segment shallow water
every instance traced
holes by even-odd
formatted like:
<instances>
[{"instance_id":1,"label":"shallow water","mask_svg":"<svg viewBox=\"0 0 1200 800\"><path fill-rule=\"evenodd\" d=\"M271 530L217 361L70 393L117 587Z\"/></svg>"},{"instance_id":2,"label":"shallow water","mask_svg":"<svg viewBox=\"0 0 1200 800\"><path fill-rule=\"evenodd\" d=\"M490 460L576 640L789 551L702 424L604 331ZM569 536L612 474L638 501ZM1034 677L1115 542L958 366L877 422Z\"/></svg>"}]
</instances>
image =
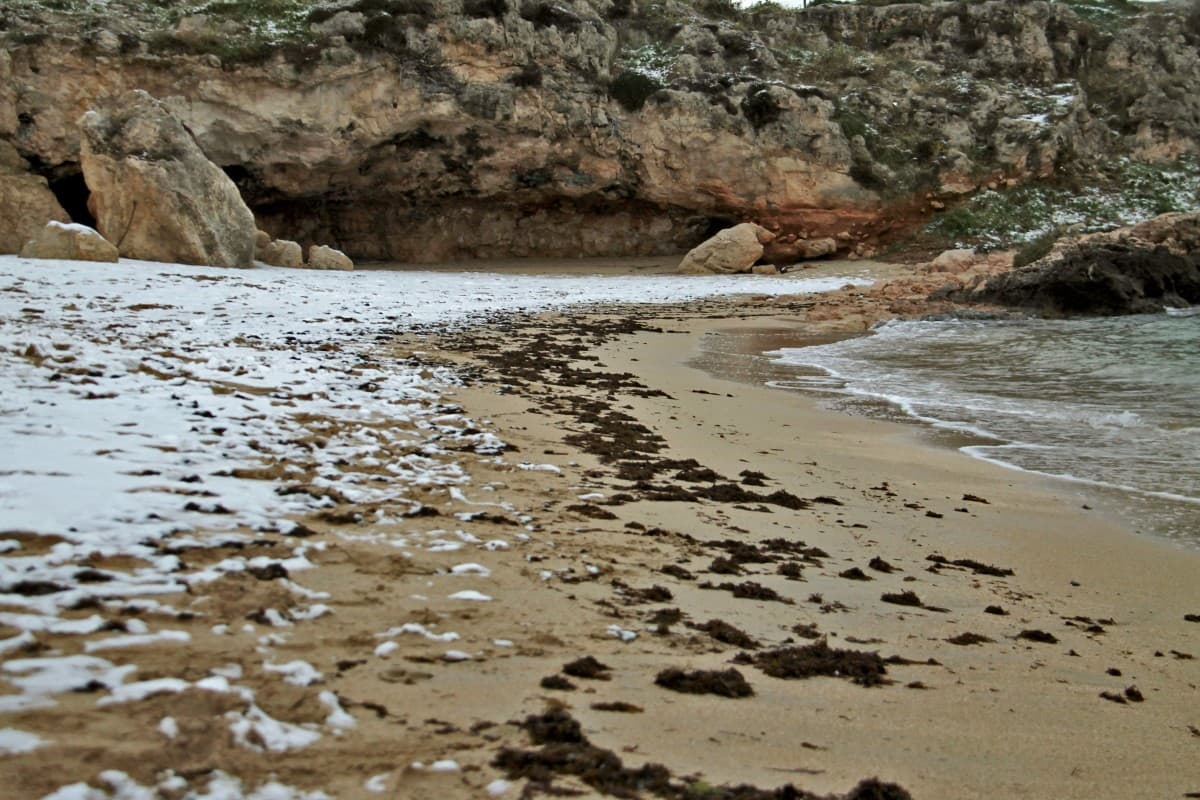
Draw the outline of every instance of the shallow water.
<instances>
[{"instance_id":1,"label":"shallow water","mask_svg":"<svg viewBox=\"0 0 1200 800\"><path fill-rule=\"evenodd\" d=\"M1080 320L893 322L857 338L813 339L794 329L726 330L706 337L698 366L723 376L812 394L834 410L926 424L937 440L981 459L1074 482L1089 497L1122 516L1130 528L1200 547L1200 313Z\"/></svg>"}]
</instances>

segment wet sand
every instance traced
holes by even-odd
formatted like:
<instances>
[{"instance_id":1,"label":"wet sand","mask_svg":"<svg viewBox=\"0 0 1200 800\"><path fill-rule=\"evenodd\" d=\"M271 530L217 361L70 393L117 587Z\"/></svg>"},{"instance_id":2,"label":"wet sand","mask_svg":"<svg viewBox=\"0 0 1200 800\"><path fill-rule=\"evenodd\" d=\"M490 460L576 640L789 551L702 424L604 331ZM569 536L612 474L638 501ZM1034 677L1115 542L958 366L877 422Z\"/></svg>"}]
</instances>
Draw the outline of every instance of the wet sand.
<instances>
[{"instance_id":1,"label":"wet sand","mask_svg":"<svg viewBox=\"0 0 1200 800\"><path fill-rule=\"evenodd\" d=\"M454 334L404 337L389 350L460 367L471 379L451 399L514 448L501 457L460 454L471 480L458 496L433 486L421 493L423 508L384 524L350 503L305 521L314 569L291 577L311 591L326 592L331 613L274 631L262 611L297 602L275 575L228 576L181 601L204 616L171 624L193 636L187 648L135 648L140 679L174 675L196 680L235 663L266 713L291 724L321 723L330 713L317 694L333 691L357 725L303 749L258 753L230 738L228 696L196 688L118 705L98 705L95 693L66 694L57 707L6 715L5 723L53 741L27 756L5 756L0 797L37 797L73 779L100 785L99 770L119 769L148 784L167 766L191 777L226 771L253 786L270 778L337 797L513 797L559 791L721 798L716 786L749 784L768 791L789 783L816 794L845 794L872 775L917 797L1162 798L1200 791L1200 625L1184 618L1200 612L1200 555L1128 531L1081 504L1067 488L980 462L926 440L915 427L831 413L804 396L722 377L691 366L712 330L776 329L804 322L810 302L743 300L698 302L685 309L615 309L514 319ZM293 686L262 666L303 658L324 673L319 682ZM239 554L275 552L297 541L265 534ZM740 683L692 673L737 670L753 693L719 688ZM564 667L590 655L608 668ZM179 732L173 739L160 732L169 715Z\"/></svg>"}]
</instances>

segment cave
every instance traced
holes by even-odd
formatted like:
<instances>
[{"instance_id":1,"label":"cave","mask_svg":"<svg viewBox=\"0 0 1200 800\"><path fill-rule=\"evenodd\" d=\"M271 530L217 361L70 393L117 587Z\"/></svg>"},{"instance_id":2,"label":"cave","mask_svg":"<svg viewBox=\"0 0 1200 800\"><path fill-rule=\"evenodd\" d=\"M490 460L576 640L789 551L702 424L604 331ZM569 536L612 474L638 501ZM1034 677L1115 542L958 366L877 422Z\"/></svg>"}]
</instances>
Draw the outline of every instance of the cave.
<instances>
[{"instance_id":1,"label":"cave","mask_svg":"<svg viewBox=\"0 0 1200 800\"><path fill-rule=\"evenodd\" d=\"M732 227L738 224L738 220L728 216L712 216L703 220L701 225L696 226L702 229L702 233L698 239L697 244L714 236L722 230Z\"/></svg>"},{"instance_id":2,"label":"cave","mask_svg":"<svg viewBox=\"0 0 1200 800\"><path fill-rule=\"evenodd\" d=\"M72 222L82 224L92 228L96 228L96 220L88 207L90 192L81 172L62 174L58 177L48 177L49 187L59 203L69 216Z\"/></svg>"}]
</instances>

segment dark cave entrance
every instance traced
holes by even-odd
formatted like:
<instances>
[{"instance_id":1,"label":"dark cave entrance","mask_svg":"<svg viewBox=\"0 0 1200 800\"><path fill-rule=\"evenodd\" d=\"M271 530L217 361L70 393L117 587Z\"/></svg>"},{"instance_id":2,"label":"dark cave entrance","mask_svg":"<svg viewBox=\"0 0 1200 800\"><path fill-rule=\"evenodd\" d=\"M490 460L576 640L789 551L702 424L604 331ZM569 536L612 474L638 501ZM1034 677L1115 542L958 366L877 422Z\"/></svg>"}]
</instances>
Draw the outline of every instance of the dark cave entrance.
<instances>
[{"instance_id":1,"label":"dark cave entrance","mask_svg":"<svg viewBox=\"0 0 1200 800\"><path fill-rule=\"evenodd\" d=\"M61 174L57 177L48 176L49 187L73 222L96 228L96 220L87 206L90 193L81 171L67 174Z\"/></svg>"}]
</instances>

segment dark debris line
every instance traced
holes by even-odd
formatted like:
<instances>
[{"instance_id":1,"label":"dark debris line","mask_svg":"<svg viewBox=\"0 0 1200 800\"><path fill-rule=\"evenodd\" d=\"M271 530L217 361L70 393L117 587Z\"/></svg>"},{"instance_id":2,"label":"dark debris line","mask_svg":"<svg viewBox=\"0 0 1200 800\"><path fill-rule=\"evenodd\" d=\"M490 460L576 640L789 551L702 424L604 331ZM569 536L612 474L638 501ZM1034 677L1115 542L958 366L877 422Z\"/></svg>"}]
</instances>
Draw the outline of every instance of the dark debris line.
<instances>
[{"instance_id":1,"label":"dark debris line","mask_svg":"<svg viewBox=\"0 0 1200 800\"><path fill-rule=\"evenodd\" d=\"M529 783L524 796L550 795L561 796L567 789L555 786L555 780L562 777L575 777L602 794L622 798L638 798L648 794L668 800L912 800L911 795L900 786L870 778L862 781L847 794L828 796L816 795L791 785L765 790L749 785L714 787L685 779L675 779L668 768L660 764L649 763L637 768L627 767L615 752L591 744L577 721L565 710L552 710L539 715L529 715L520 725L539 749L503 748L492 763L511 780L527 779Z\"/></svg>"}]
</instances>

